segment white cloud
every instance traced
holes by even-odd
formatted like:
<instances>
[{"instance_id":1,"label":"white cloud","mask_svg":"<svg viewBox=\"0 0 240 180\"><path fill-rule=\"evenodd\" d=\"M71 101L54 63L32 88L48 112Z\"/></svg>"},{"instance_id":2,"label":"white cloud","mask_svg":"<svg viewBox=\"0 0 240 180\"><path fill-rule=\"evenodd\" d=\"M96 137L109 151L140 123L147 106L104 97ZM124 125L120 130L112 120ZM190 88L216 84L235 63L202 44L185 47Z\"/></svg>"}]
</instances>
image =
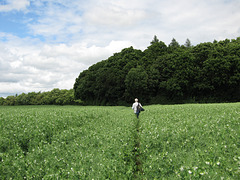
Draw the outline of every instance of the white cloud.
<instances>
[{"instance_id":1,"label":"white cloud","mask_svg":"<svg viewBox=\"0 0 240 180\"><path fill-rule=\"evenodd\" d=\"M44 36L48 38L52 36L54 37L57 36L57 37L64 36L64 38L68 37L68 34L72 34L77 33L82 30L81 20L82 22L81 17L77 17L77 15L72 12L68 12L62 13L62 11L60 10L55 10L52 12L54 10L49 10L50 12L46 12L36 23L30 24L28 26L35 35L40 35Z\"/></svg>"},{"instance_id":2,"label":"white cloud","mask_svg":"<svg viewBox=\"0 0 240 180\"><path fill-rule=\"evenodd\" d=\"M37 11L40 16L34 23L29 23L32 34L44 36L46 41L58 40L58 42L73 41L78 41L85 42L89 44L94 44L101 45L112 40L130 40L139 47L148 46L149 38L158 35L162 41L169 43L174 36L180 43L184 43L187 37L195 43L203 42L209 40L220 39L220 34L224 34L225 38L232 38L238 35L240 14L238 10L240 7L240 2L236 0L232 0L227 3L223 0L206 0L202 1L194 0L182 0L181 2L177 0L162 1L154 0L143 1L131 0L119 0L115 1L107 0L96 1L98 0L82 1L76 1L69 3L60 0L58 1L47 1L47 6Z\"/></svg>"},{"instance_id":3,"label":"white cloud","mask_svg":"<svg viewBox=\"0 0 240 180\"><path fill-rule=\"evenodd\" d=\"M75 34L76 34L80 33L83 29L82 14L82 7L78 7L76 3L80 4L79 3L79 1L72 2L62 1L61 0L55 1L49 1L45 0L44 3L41 1L33 1L32 4L33 4L35 8L31 9L30 12L38 14L38 18L36 18L28 23L28 27L31 33L35 35L39 35L44 37L46 41L56 41L60 42L68 40Z\"/></svg>"},{"instance_id":4,"label":"white cloud","mask_svg":"<svg viewBox=\"0 0 240 180\"><path fill-rule=\"evenodd\" d=\"M126 47L133 45L129 42L125 41L112 41L106 47L92 46L82 43L75 43L70 45L64 44L42 44L35 46L29 42L27 44L23 38L21 42L19 38L13 38L6 43L0 43L1 50L0 53L1 74L0 81L0 94L15 92L17 93L37 91L49 91L54 88L67 89L73 88L73 85L80 72L86 69L91 65L99 61L104 60L111 56L113 53L117 52Z\"/></svg>"},{"instance_id":5,"label":"white cloud","mask_svg":"<svg viewBox=\"0 0 240 180\"><path fill-rule=\"evenodd\" d=\"M27 6L31 5L30 4L30 1L28 0L6 0L4 4L2 2L0 5L0 13L1 11L6 12L14 10L19 10L17 11L24 10L28 7Z\"/></svg>"},{"instance_id":6,"label":"white cloud","mask_svg":"<svg viewBox=\"0 0 240 180\"><path fill-rule=\"evenodd\" d=\"M23 20L26 24L25 34L24 38L2 31L0 26L0 93L40 91L52 90L54 88L68 89L72 88L75 81L80 72L96 62L106 59L114 53L131 46L137 49L146 49L155 34L159 39L168 45L174 37L180 44L184 44L188 37L193 44L209 41L235 38L240 36L240 27L239 23L240 15L240 4L239 0L170 0L166 1L160 0L100 0L91 0L87 1L81 0L72 1L60 0L37 0L33 1L27 0L7 0L6 4L0 3L0 11L6 13L13 10L22 11L26 14L31 13L31 17L25 16Z\"/></svg>"},{"instance_id":7,"label":"white cloud","mask_svg":"<svg viewBox=\"0 0 240 180\"><path fill-rule=\"evenodd\" d=\"M131 27L137 24L138 24L138 22L143 20L146 16L146 14L144 10L140 9L129 8L129 6L120 6L119 4L107 3L102 3L102 0L101 3L97 3L96 6L92 7L84 16L84 17L89 24L92 25L99 26L97 25L103 26L106 28L111 27L109 28L118 27L125 28L130 26Z\"/></svg>"}]
</instances>

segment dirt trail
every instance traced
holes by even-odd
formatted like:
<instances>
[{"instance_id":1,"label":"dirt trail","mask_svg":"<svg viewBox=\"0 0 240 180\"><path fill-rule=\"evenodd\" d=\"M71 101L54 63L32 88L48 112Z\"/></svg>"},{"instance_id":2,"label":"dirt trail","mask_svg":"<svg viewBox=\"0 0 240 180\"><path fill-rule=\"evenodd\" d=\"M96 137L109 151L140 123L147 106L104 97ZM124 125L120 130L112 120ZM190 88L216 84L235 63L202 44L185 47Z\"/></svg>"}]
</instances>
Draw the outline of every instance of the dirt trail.
<instances>
[{"instance_id":1,"label":"dirt trail","mask_svg":"<svg viewBox=\"0 0 240 180\"><path fill-rule=\"evenodd\" d=\"M139 179L141 179L142 173L143 175L142 166L141 158L140 145L140 137L139 133L140 129L140 121L139 119L135 119L137 120L133 120L135 121L134 136L134 143L135 143L133 152L134 156L135 167L134 170L134 178Z\"/></svg>"}]
</instances>

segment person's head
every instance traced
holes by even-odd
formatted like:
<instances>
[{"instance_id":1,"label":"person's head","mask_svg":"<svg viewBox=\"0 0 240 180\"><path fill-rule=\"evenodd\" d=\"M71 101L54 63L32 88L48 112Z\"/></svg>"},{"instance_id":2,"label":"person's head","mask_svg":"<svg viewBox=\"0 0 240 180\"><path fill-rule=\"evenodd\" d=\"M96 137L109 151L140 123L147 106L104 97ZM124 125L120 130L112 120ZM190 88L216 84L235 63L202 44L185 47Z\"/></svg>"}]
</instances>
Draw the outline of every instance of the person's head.
<instances>
[{"instance_id":1,"label":"person's head","mask_svg":"<svg viewBox=\"0 0 240 180\"><path fill-rule=\"evenodd\" d=\"M139 99L135 98L135 102L138 102L138 100Z\"/></svg>"}]
</instances>

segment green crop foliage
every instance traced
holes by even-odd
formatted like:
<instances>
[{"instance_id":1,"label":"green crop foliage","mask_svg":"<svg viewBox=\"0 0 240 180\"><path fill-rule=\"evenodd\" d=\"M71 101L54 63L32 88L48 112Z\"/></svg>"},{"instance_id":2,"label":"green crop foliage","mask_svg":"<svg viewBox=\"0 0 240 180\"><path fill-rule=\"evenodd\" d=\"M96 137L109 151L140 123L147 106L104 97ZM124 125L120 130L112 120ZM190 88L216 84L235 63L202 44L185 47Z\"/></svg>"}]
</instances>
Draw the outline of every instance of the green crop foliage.
<instances>
[{"instance_id":1,"label":"green crop foliage","mask_svg":"<svg viewBox=\"0 0 240 180\"><path fill-rule=\"evenodd\" d=\"M232 103L228 104L205 104L171 105L157 105L145 106L145 111L140 114L140 119L136 118L130 107L126 107L60 106L17 106L13 107L5 106L0 107L0 179L239 179L240 175L240 103Z\"/></svg>"},{"instance_id":2,"label":"green crop foliage","mask_svg":"<svg viewBox=\"0 0 240 180\"><path fill-rule=\"evenodd\" d=\"M144 176L147 179L239 179L240 175L240 103L234 104L206 104L163 106L149 106L147 111L142 118L141 127L141 147Z\"/></svg>"},{"instance_id":3,"label":"green crop foliage","mask_svg":"<svg viewBox=\"0 0 240 180\"><path fill-rule=\"evenodd\" d=\"M1 157L0 179L55 179L59 178L82 179L92 179L96 178L103 179L120 179L126 177L132 178L133 170L132 151L133 143L131 114L126 111L126 108L117 108L118 112L112 107L86 107L68 106L64 107L54 106L21 106L17 107L1 107L0 120L1 124L0 145L0 159Z\"/></svg>"}]
</instances>

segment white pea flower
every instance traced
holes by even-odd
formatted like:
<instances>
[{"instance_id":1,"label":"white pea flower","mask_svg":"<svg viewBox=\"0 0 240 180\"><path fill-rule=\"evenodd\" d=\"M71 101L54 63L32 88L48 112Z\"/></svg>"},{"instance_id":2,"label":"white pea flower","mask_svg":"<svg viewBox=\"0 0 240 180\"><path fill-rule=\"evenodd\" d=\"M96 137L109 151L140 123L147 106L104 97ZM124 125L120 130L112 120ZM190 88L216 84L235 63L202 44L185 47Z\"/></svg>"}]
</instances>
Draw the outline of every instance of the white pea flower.
<instances>
[{"instance_id":1,"label":"white pea flower","mask_svg":"<svg viewBox=\"0 0 240 180\"><path fill-rule=\"evenodd\" d=\"M180 169L182 172L184 169L184 167L182 165Z\"/></svg>"}]
</instances>

